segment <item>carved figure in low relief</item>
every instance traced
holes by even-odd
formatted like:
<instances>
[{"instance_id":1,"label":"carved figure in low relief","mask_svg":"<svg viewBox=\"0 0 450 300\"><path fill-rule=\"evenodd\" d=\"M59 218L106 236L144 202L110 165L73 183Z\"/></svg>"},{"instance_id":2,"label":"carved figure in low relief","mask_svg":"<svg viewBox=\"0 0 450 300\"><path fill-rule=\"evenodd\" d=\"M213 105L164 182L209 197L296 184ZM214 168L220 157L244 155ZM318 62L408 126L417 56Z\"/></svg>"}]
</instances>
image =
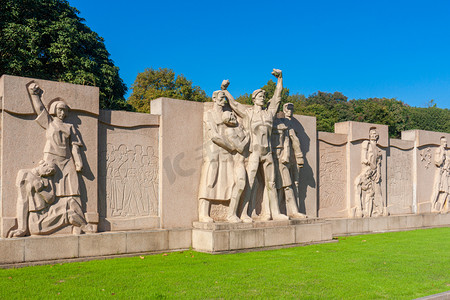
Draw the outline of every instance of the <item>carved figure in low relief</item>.
<instances>
[{"instance_id":1,"label":"carved figure in low relief","mask_svg":"<svg viewBox=\"0 0 450 300\"><path fill-rule=\"evenodd\" d=\"M46 235L58 230L68 225L73 225L75 230L73 230L74 233L89 232L93 232L94 228L84 220L83 212L79 203L72 197L56 197L56 185L54 177L57 167L53 162L48 162L41 160L37 168L19 170L16 180L17 192L18 194L16 207L18 228L7 233L9 238L24 236L28 234L35 235Z\"/></svg>"},{"instance_id":2,"label":"carved figure in low relief","mask_svg":"<svg viewBox=\"0 0 450 300\"><path fill-rule=\"evenodd\" d=\"M297 199L299 180L299 169L303 167L304 162L303 155L300 148L300 142L292 125L292 117L294 108L292 103L287 103L283 105L284 118L275 118L271 138L275 171L276 186L278 193L278 200L285 199L288 216L294 218L306 218L306 215L299 212L297 203Z\"/></svg>"},{"instance_id":3,"label":"carved figure in low relief","mask_svg":"<svg viewBox=\"0 0 450 300\"><path fill-rule=\"evenodd\" d=\"M240 156L232 155L242 151L245 147L245 135L241 131L241 127L237 124L237 120L234 115L227 111L226 104L226 91L221 90L213 92L213 108L204 113L205 142L203 149L203 162L199 192L199 222L213 222L213 219L209 216L210 206L210 201L230 201L227 217L228 222L238 222L242 221L237 217L237 210L241 194L245 187L245 169L239 164Z\"/></svg>"},{"instance_id":4,"label":"carved figure in low relief","mask_svg":"<svg viewBox=\"0 0 450 300\"><path fill-rule=\"evenodd\" d=\"M157 159L151 146L146 147L147 153L144 153L142 145L136 145L130 150L126 145L122 144L117 147L111 144L107 144L107 176L106 180L107 184L106 188L107 200L112 211L110 216L117 217L126 217L152 215L157 215L157 198L156 194L157 176Z\"/></svg>"},{"instance_id":5,"label":"carved figure in low relief","mask_svg":"<svg viewBox=\"0 0 450 300\"><path fill-rule=\"evenodd\" d=\"M250 136L249 155L247 166L247 170L250 193L253 194L254 184L258 169L261 165L264 176L265 188L269 204L270 212L264 211L261 217L264 220L287 220L288 217L280 213L275 182L275 173L271 145L271 137L273 122L281 100L282 82L282 71L274 69L272 73L277 79L277 86L273 98L270 99L268 107L264 109L265 101L265 91L261 89L256 90L252 93L253 107L248 108L234 100L230 93L224 89L232 109L239 117L243 119L244 127ZM242 214L247 218L247 212L245 209ZM245 201L249 201L248 197L245 197Z\"/></svg>"},{"instance_id":6,"label":"carved figure in low relief","mask_svg":"<svg viewBox=\"0 0 450 300\"><path fill-rule=\"evenodd\" d=\"M356 195L355 199L357 203L354 214L357 217L362 217L381 216L387 214L386 208L383 202L381 190L381 185L382 177L381 171L382 155L380 150L377 145L377 143L379 136L375 128L370 128L369 133L369 141L365 140L362 144L361 157L362 169L360 174L355 180Z\"/></svg>"},{"instance_id":7,"label":"carved figure in low relief","mask_svg":"<svg viewBox=\"0 0 450 300\"><path fill-rule=\"evenodd\" d=\"M435 175L434 183L433 192L431 199L432 209L433 212L443 212L447 203L447 212L448 210L448 201L450 190L450 152L447 148L447 140L445 137L441 137L440 142L440 146L436 149L434 159L435 166L437 167Z\"/></svg>"},{"instance_id":8,"label":"carved figure in low relief","mask_svg":"<svg viewBox=\"0 0 450 300\"><path fill-rule=\"evenodd\" d=\"M58 98L51 101L48 110L44 105L41 99L44 92L36 83L32 82L27 85L27 89L31 100L32 106L37 115L36 122L46 131L45 135L46 139L43 161L48 165L52 165L52 181L55 185L52 189L52 194L55 199L47 203L50 205L43 208L39 206L38 213L30 213L30 219L29 226L39 224L36 228L29 228L32 234L48 234L60 228L69 224L79 224L79 226L73 227L73 233L82 233L81 225L86 223L81 211L79 185L77 172L81 172L83 165L80 150L82 145L72 124L63 122L69 111L69 107L62 99ZM21 202L28 201L23 199L26 193L35 193L39 189L34 184L40 182L36 177L42 178L36 174L37 170L27 172L23 171L19 171L18 180L24 183L17 183L20 186L18 202L19 207ZM22 210L18 208L18 222L23 222L26 207L24 203ZM83 231L88 232L96 232L95 225L89 224L83 227ZM72 211L77 211L77 221L70 222L66 219L72 214ZM12 232L11 236L19 236L24 233ZM63 216L57 221L54 220L55 216ZM19 229L23 231L23 223ZM80 211L75 207L80 207Z\"/></svg>"}]
</instances>

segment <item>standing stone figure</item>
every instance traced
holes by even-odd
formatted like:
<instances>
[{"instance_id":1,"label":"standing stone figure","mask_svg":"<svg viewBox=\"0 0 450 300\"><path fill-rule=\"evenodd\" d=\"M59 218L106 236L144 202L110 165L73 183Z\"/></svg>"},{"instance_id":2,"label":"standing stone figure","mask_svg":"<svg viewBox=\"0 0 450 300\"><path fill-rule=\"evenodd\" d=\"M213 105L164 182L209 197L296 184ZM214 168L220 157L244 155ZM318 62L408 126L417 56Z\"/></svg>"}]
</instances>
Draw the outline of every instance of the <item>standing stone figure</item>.
<instances>
[{"instance_id":1,"label":"standing stone figure","mask_svg":"<svg viewBox=\"0 0 450 300\"><path fill-rule=\"evenodd\" d=\"M230 201L227 217L227 221L235 223L242 221L236 216L239 200L246 183L246 177L242 155L237 153L243 153L248 140L241 130L237 123L236 117L230 111L226 109L226 96L224 91L215 91L212 98L214 103L212 109L205 112L204 117L205 139L203 150L203 164L199 192L199 222L213 222L213 220L209 215L210 205L210 201Z\"/></svg>"},{"instance_id":2,"label":"standing stone figure","mask_svg":"<svg viewBox=\"0 0 450 300\"><path fill-rule=\"evenodd\" d=\"M280 213L275 182L275 176L274 165L271 146L271 138L273 122L281 99L282 85L282 71L274 69L272 73L277 79L277 86L273 97L269 102L268 108L264 108L265 102L265 91L261 89L255 90L252 94L253 107L248 108L234 100L230 93L226 91L226 87L223 88L229 101L231 108L235 111L237 115L243 119L244 127L250 136L249 155L247 170L250 192L253 195L254 184L258 169L261 165L264 176L265 188L268 198L270 213L263 212L262 220L287 220L288 217ZM246 219L248 216L248 212L244 209L242 214ZM250 201L249 197L245 197L245 201Z\"/></svg>"},{"instance_id":3,"label":"standing stone figure","mask_svg":"<svg viewBox=\"0 0 450 300\"><path fill-rule=\"evenodd\" d=\"M431 208L433 212L443 212L447 202L447 211L448 209L448 198L450 191L449 184L450 186L450 151L446 149L447 147L447 140L444 136L440 138L441 145L436 149L434 159L435 164L437 168L436 170L433 189L433 193L431 198L431 202L432 206Z\"/></svg>"},{"instance_id":4,"label":"standing stone figure","mask_svg":"<svg viewBox=\"0 0 450 300\"><path fill-rule=\"evenodd\" d=\"M69 108L62 99L57 98L50 102L49 109L45 107L41 99L43 92L36 83L30 82L27 87L33 108L37 115L36 121L45 131L46 142L44 148L44 155L43 160L47 163L55 166L53 178L54 182L54 195L57 199L54 203L72 203L74 200L80 206L81 201L79 187L78 176L77 172L81 172L83 165L80 150L81 144L76 133L73 125L63 122L68 114ZM89 224L83 231L92 232L96 230L93 225ZM81 226L73 227L74 234L81 233ZM42 227L42 234L46 234L49 230ZM83 220L85 224L84 216L80 216ZM64 210L70 208L60 208Z\"/></svg>"},{"instance_id":5,"label":"standing stone figure","mask_svg":"<svg viewBox=\"0 0 450 300\"><path fill-rule=\"evenodd\" d=\"M19 170L16 181L18 194L16 208L17 206L17 218L18 228L7 233L9 238L24 236L28 234L35 235L45 235L53 232L68 225L72 225L80 230L74 230L74 234L82 231L87 232L92 232L92 225L87 224L83 216L82 208L74 198L68 197L63 197L59 198L55 196L55 182L53 176L56 170L56 165L51 162L46 162L42 160L37 168L29 169Z\"/></svg>"},{"instance_id":6,"label":"standing stone figure","mask_svg":"<svg viewBox=\"0 0 450 300\"><path fill-rule=\"evenodd\" d=\"M292 125L293 105L292 103L286 103L283 107L285 118L275 118L271 137L275 170L276 186L278 193L278 198L280 201L284 198L286 202L286 208L288 216L294 218L306 218L306 215L298 212L297 198L299 179L299 168L302 168L304 163L303 155L300 148L300 142Z\"/></svg>"},{"instance_id":7,"label":"standing stone figure","mask_svg":"<svg viewBox=\"0 0 450 300\"><path fill-rule=\"evenodd\" d=\"M361 158L362 168L360 175L355 180L356 195L355 199L357 203L355 214L356 217L366 217L387 215L385 205L384 207L381 191L381 180L382 182L381 169L382 155L377 145L377 143L379 136L375 128L370 128L369 133L369 141L365 140L362 144Z\"/></svg>"}]
</instances>

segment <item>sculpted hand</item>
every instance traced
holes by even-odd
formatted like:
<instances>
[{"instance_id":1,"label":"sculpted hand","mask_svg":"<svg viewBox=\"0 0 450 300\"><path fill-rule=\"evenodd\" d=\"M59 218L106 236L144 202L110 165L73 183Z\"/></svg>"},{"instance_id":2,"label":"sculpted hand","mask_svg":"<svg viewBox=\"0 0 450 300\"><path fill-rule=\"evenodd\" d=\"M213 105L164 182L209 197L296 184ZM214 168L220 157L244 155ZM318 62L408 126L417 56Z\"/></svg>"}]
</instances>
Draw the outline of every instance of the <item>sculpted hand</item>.
<instances>
[{"instance_id":1,"label":"sculpted hand","mask_svg":"<svg viewBox=\"0 0 450 300\"><path fill-rule=\"evenodd\" d=\"M223 80L221 86L221 90L226 90L230 83L228 79L227 80Z\"/></svg>"},{"instance_id":2,"label":"sculpted hand","mask_svg":"<svg viewBox=\"0 0 450 300\"><path fill-rule=\"evenodd\" d=\"M75 162L77 163L75 163L76 170L77 172L81 172L83 167L84 166L80 163Z\"/></svg>"},{"instance_id":3,"label":"sculpted hand","mask_svg":"<svg viewBox=\"0 0 450 300\"><path fill-rule=\"evenodd\" d=\"M279 69L273 69L272 74L273 75L277 78L282 78L282 71Z\"/></svg>"},{"instance_id":4,"label":"sculpted hand","mask_svg":"<svg viewBox=\"0 0 450 300\"><path fill-rule=\"evenodd\" d=\"M43 91L41 90L43 89L40 89L39 85L33 82L34 83L31 83L28 87L28 89L31 95L41 95Z\"/></svg>"}]
</instances>

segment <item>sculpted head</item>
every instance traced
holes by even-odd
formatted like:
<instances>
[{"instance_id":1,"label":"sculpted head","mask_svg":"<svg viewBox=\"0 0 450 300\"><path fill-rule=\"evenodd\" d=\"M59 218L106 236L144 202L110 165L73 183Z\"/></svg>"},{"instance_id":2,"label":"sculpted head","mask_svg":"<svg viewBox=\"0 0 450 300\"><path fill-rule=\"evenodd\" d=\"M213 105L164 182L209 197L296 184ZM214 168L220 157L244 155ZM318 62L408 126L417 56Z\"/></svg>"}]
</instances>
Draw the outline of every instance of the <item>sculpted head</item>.
<instances>
[{"instance_id":1,"label":"sculpted head","mask_svg":"<svg viewBox=\"0 0 450 300\"><path fill-rule=\"evenodd\" d=\"M283 105L283 111L285 115L285 117L289 118L292 117L294 109L294 107L293 103L287 103Z\"/></svg>"},{"instance_id":2,"label":"sculpted head","mask_svg":"<svg viewBox=\"0 0 450 300\"><path fill-rule=\"evenodd\" d=\"M42 160L39 163L38 167L36 169L40 176L47 177L45 176L50 176L54 174L56 170L56 167L54 163L53 162L49 162Z\"/></svg>"},{"instance_id":3,"label":"sculpted head","mask_svg":"<svg viewBox=\"0 0 450 300\"><path fill-rule=\"evenodd\" d=\"M265 94L266 92L262 89L256 89L252 94L252 100L255 105L259 106L263 106L265 102Z\"/></svg>"},{"instance_id":4,"label":"sculpted head","mask_svg":"<svg viewBox=\"0 0 450 300\"><path fill-rule=\"evenodd\" d=\"M238 125L236 116L233 112L229 111L224 111L222 115L222 120L227 126L234 127Z\"/></svg>"},{"instance_id":5,"label":"sculpted head","mask_svg":"<svg viewBox=\"0 0 450 300\"><path fill-rule=\"evenodd\" d=\"M440 138L441 146L445 148L447 147L447 141L446 136L445 138L444 136Z\"/></svg>"},{"instance_id":6,"label":"sculpted head","mask_svg":"<svg viewBox=\"0 0 450 300\"><path fill-rule=\"evenodd\" d=\"M58 119L63 120L68 114L69 110L69 106L62 100L56 100L51 103L49 110L49 114L53 116L56 116Z\"/></svg>"},{"instance_id":7,"label":"sculpted head","mask_svg":"<svg viewBox=\"0 0 450 300\"><path fill-rule=\"evenodd\" d=\"M221 107L225 106L226 102L226 98L227 100L225 93L221 90L217 90L219 91L214 91L212 96L213 102L217 105Z\"/></svg>"},{"instance_id":8,"label":"sculpted head","mask_svg":"<svg viewBox=\"0 0 450 300\"><path fill-rule=\"evenodd\" d=\"M373 128L370 128L369 133L369 139L372 141L378 141L379 137L378 133L377 132L375 127L371 127Z\"/></svg>"}]
</instances>

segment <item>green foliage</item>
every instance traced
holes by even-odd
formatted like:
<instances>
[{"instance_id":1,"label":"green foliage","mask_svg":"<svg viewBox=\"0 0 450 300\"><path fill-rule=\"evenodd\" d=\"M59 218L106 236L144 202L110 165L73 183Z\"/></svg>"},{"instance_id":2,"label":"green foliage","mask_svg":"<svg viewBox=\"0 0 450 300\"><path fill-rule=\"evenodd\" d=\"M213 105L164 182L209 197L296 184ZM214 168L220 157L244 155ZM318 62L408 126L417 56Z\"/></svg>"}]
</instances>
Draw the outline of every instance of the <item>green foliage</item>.
<instances>
[{"instance_id":1,"label":"green foliage","mask_svg":"<svg viewBox=\"0 0 450 300\"><path fill-rule=\"evenodd\" d=\"M128 103L134 107L138 112L150 112L150 100L151 100L161 97L166 97L201 102L212 101L200 87L192 85L192 81L188 80L181 74L176 77L173 70L165 68L161 68L157 70L150 68L138 74L132 88L133 91L128 100Z\"/></svg>"},{"instance_id":2,"label":"green foliage","mask_svg":"<svg viewBox=\"0 0 450 300\"><path fill-rule=\"evenodd\" d=\"M0 270L0 299L7 299L95 299L113 296L123 299L169 298L174 299L363 299L413 299L447 291L450 280L449 266L450 262L450 228L437 228L432 229L341 237L338 242L256 252L214 255L189 251L94 261Z\"/></svg>"},{"instance_id":3,"label":"green foliage","mask_svg":"<svg viewBox=\"0 0 450 300\"><path fill-rule=\"evenodd\" d=\"M119 75L119 69L113 63L105 47L103 39L84 24L84 20L78 16L78 10L70 6L66 0L0 0L0 75L5 74L68 82L78 84L96 86L100 88L100 108L125 109L129 108L124 99L124 95L127 89Z\"/></svg>"}]
</instances>

